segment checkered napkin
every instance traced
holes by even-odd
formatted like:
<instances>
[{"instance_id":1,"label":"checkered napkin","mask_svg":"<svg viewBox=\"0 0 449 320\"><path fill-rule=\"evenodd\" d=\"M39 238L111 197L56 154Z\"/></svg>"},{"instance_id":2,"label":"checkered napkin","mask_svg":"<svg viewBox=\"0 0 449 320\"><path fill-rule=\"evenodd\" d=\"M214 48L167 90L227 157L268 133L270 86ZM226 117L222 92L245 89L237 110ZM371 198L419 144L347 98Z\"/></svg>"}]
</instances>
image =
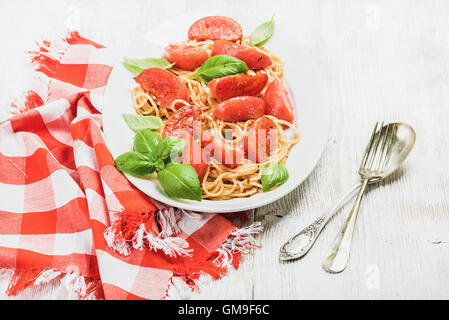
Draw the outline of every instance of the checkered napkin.
<instances>
[{"instance_id":1,"label":"checkered napkin","mask_svg":"<svg viewBox=\"0 0 449 320\"><path fill-rule=\"evenodd\" d=\"M40 80L34 89L27 92L25 101L16 101L13 106L17 114L0 125L0 269L9 269L12 274L7 293L12 295L27 287L59 280L77 292L80 297L115 299L163 299L173 293L194 289L203 278L219 278L231 264L237 268L241 253L248 253L254 244L252 234L261 231L259 224L238 229L226 215L192 212L166 206L153 200L132 186L114 166L114 161L104 142L102 131L101 114L102 95L112 69L110 52L105 47L80 36L77 32L72 32L58 44L43 41L37 50L29 52Z\"/></svg>"}]
</instances>

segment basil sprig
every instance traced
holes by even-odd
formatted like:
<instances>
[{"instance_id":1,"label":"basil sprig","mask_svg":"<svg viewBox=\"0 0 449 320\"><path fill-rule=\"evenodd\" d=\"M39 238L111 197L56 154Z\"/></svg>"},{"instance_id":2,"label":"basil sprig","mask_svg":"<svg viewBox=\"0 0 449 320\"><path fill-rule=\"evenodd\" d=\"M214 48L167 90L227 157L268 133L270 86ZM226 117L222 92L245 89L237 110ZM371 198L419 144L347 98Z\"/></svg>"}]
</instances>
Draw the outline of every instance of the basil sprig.
<instances>
[{"instance_id":1,"label":"basil sprig","mask_svg":"<svg viewBox=\"0 0 449 320\"><path fill-rule=\"evenodd\" d=\"M184 140L173 137L168 137L163 139L156 133L147 130L143 130L136 133L134 140L133 152L128 152L121 155L117 158L115 162L117 169L135 176L140 177L153 173L157 168L164 169L167 162L174 161L181 154L184 144Z\"/></svg>"},{"instance_id":2,"label":"basil sprig","mask_svg":"<svg viewBox=\"0 0 449 320\"><path fill-rule=\"evenodd\" d=\"M268 191L283 184L289 177L288 172L284 165L280 162L269 162L262 168L261 172L261 176L262 188L264 192Z\"/></svg>"},{"instance_id":3,"label":"basil sprig","mask_svg":"<svg viewBox=\"0 0 449 320\"><path fill-rule=\"evenodd\" d=\"M263 23L256 28L253 32L250 37L250 45L253 46L260 46L266 43L271 37L274 31L274 15L271 20Z\"/></svg>"},{"instance_id":4,"label":"basil sprig","mask_svg":"<svg viewBox=\"0 0 449 320\"><path fill-rule=\"evenodd\" d=\"M135 58L126 58L125 56L124 60L125 58L124 64L127 69L137 76L139 74L144 70L146 69L155 67L165 69L171 68L174 64L169 62L169 61L164 58L145 58L141 59Z\"/></svg>"},{"instance_id":5,"label":"basil sprig","mask_svg":"<svg viewBox=\"0 0 449 320\"><path fill-rule=\"evenodd\" d=\"M152 173L157 172L158 179L168 196L175 198L182 198L201 201L201 188L198 176L196 172L192 166L187 164L179 164L174 162L182 152L185 144L184 140L176 137L169 137L163 138L158 134L146 129L138 131L134 139L133 152L127 152L119 156L115 161L115 165L118 170L139 177L144 177Z\"/></svg>"},{"instance_id":6,"label":"basil sprig","mask_svg":"<svg viewBox=\"0 0 449 320\"><path fill-rule=\"evenodd\" d=\"M242 73L246 73L249 69L245 62L237 58L231 56L225 55L217 55L212 57L205 61L195 74L201 81L207 83L216 78Z\"/></svg>"},{"instance_id":7,"label":"basil sprig","mask_svg":"<svg viewBox=\"0 0 449 320\"><path fill-rule=\"evenodd\" d=\"M145 116L134 114L123 114L122 116L130 129L135 132L146 129L155 130L156 130L160 129L162 125L162 121L160 117L152 116Z\"/></svg>"}]
</instances>

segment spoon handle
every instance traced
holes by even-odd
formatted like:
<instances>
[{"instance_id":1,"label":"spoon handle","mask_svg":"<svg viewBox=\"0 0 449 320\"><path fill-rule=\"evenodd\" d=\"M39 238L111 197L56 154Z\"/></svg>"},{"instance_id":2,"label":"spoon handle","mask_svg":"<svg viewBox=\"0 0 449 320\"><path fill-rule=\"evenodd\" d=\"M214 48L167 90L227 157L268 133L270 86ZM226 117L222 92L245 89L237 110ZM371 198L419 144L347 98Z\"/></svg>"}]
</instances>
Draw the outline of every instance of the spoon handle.
<instances>
[{"instance_id":1,"label":"spoon handle","mask_svg":"<svg viewBox=\"0 0 449 320\"><path fill-rule=\"evenodd\" d=\"M360 190L353 207L350 212L349 215L340 230L327 254L327 256L322 265L323 269L328 272L333 273L337 273L342 272L345 268L350 255L350 251L354 229L357 216L364 193L368 184L369 179L364 179Z\"/></svg>"},{"instance_id":2,"label":"spoon handle","mask_svg":"<svg viewBox=\"0 0 449 320\"><path fill-rule=\"evenodd\" d=\"M354 192L361 187L362 183L357 183L351 187L349 191L328 211L322 215L301 231L288 240L280 249L279 260L286 261L300 258L307 254L307 253L313 245L324 227L327 223L344 204L353 196Z\"/></svg>"}]
</instances>

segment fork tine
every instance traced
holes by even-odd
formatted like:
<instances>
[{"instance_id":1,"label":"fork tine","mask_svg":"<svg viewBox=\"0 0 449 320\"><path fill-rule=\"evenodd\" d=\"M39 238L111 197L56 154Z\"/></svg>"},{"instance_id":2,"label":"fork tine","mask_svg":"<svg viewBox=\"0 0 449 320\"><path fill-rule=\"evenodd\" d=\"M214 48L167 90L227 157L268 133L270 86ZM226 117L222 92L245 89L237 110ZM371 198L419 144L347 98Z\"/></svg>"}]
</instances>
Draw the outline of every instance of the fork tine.
<instances>
[{"instance_id":1,"label":"fork tine","mask_svg":"<svg viewBox=\"0 0 449 320\"><path fill-rule=\"evenodd\" d=\"M370 140L365 150L365 152L363 158L361 162L361 167L360 165L359 171L363 169L365 166L368 159L368 156L372 147L372 143L373 144L379 122L376 122L375 126L371 135Z\"/></svg>"},{"instance_id":2,"label":"fork tine","mask_svg":"<svg viewBox=\"0 0 449 320\"><path fill-rule=\"evenodd\" d=\"M374 149L370 150L370 156L369 165L364 167L365 169L370 168L372 168L373 164L375 158L377 153L380 140L381 137L383 133L384 123L383 121L380 128L376 135L376 140Z\"/></svg>"},{"instance_id":3,"label":"fork tine","mask_svg":"<svg viewBox=\"0 0 449 320\"><path fill-rule=\"evenodd\" d=\"M396 135L397 129L397 125L394 125L390 135L389 137L389 141L387 143L388 145L387 152L383 160L382 166L381 169L383 171L385 170L386 166L389 161L392 152L393 140L394 136Z\"/></svg>"},{"instance_id":4,"label":"fork tine","mask_svg":"<svg viewBox=\"0 0 449 320\"><path fill-rule=\"evenodd\" d=\"M387 140L389 137L390 126L388 124L384 126L386 127L381 128L384 130L381 132L382 138L382 140L380 145L381 147L379 151L379 154L377 158L377 163L375 167L375 171L380 171L378 170L382 167L380 166L383 161L384 156L386 148L385 148L387 144Z\"/></svg>"}]
</instances>

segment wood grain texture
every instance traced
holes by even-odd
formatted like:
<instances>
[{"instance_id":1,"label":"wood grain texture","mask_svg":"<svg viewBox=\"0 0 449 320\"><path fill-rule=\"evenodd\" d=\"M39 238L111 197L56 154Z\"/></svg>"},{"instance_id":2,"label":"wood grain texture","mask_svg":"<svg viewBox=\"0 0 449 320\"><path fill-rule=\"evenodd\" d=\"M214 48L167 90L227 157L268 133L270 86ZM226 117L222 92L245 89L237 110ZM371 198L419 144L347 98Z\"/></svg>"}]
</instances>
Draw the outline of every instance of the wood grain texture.
<instances>
[{"instance_id":1,"label":"wood grain texture","mask_svg":"<svg viewBox=\"0 0 449 320\"><path fill-rule=\"evenodd\" d=\"M449 285L449 147L449 2L444 0L425 1L413 0L321 0L299 1L295 0L167 1L21 1L0 2L0 36L3 40L0 55L0 112L5 112L8 102L26 86L27 72L23 64L24 55L19 54L30 47L36 39L46 36L56 36L68 25L78 24L83 34L110 47L130 45L134 34L140 33L174 15L197 9L237 9L268 19L274 11L277 21L293 24L300 45L315 56L325 77L332 118L328 144L317 167L305 182L285 198L256 211L255 219L264 221L267 230L258 237L262 247L244 260L240 269L232 271L223 278L206 285L201 292L193 295L193 299L395 299L449 299ZM278 261L279 246L294 233L312 221L335 202L356 179L356 170L372 126L376 120L409 122L417 132L417 144L402 169L379 185L370 188L364 199L356 227L349 265L343 273L336 275L328 274L321 269L321 263L350 206L346 206L338 216L331 221L309 254L301 261L282 263ZM76 298L56 283L46 288L31 288L16 298L42 298L67 299ZM7 285L5 276L0 283L0 291Z\"/></svg>"}]
</instances>

